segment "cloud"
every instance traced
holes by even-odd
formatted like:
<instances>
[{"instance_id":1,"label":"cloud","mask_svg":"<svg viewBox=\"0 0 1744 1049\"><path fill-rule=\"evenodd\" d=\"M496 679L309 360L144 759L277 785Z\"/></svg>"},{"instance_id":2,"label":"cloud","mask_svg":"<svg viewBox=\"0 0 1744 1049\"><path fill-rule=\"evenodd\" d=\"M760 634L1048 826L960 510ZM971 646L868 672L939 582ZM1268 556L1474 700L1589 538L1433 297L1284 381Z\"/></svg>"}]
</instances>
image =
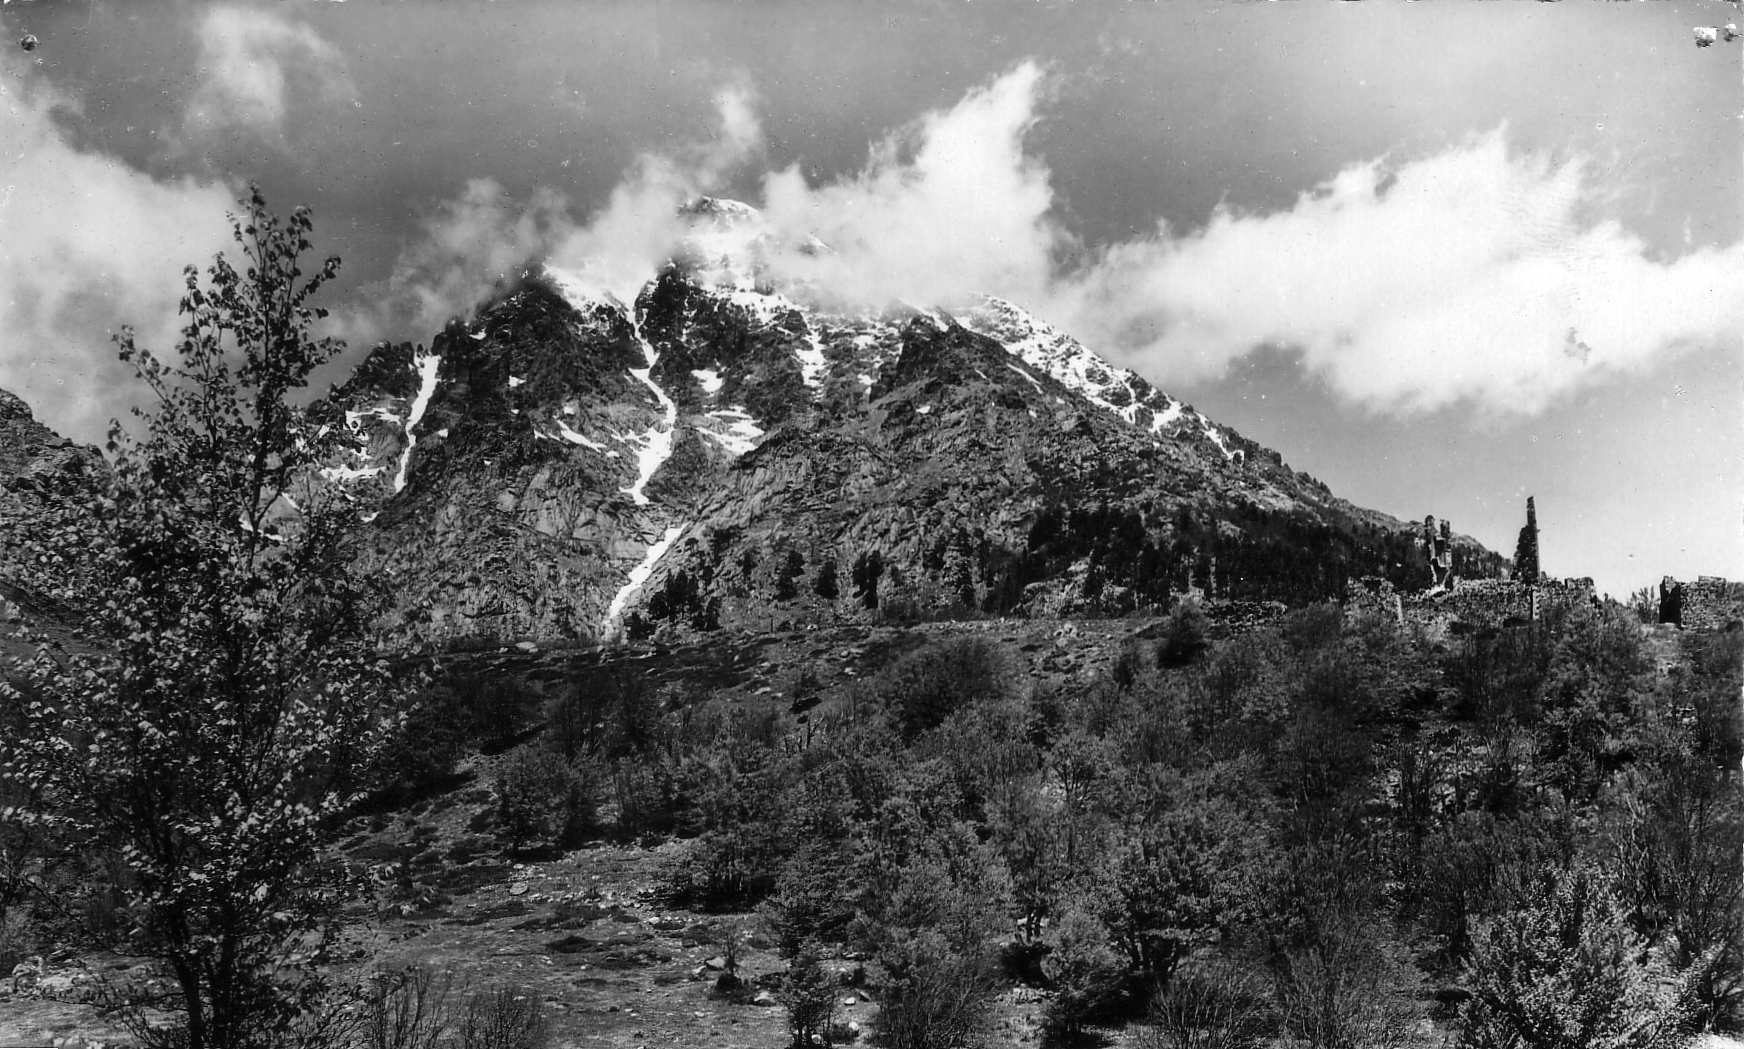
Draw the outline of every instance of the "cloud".
<instances>
[{"instance_id":1,"label":"cloud","mask_svg":"<svg viewBox=\"0 0 1744 1049\"><path fill-rule=\"evenodd\" d=\"M202 80L187 104L183 126L190 135L206 138L234 130L248 131L271 143L285 144L288 113L293 95L306 100L323 101L349 96L354 90L341 53L310 27L262 9L220 6L209 9L198 25Z\"/></svg>"},{"instance_id":2,"label":"cloud","mask_svg":"<svg viewBox=\"0 0 1744 1049\"><path fill-rule=\"evenodd\" d=\"M1044 71L1027 62L944 111L932 113L879 143L863 171L839 182L813 187L794 168L767 177L765 211L786 242L811 229L835 249L834 255L785 257L787 272L875 302L891 297L949 305L984 291L1016 300L1098 349L1166 383L1213 378L1262 345L1292 350L1342 396L1375 409L1419 413L1466 402L1498 413L1531 413L1590 383L1646 369L1681 349L1739 338L1744 310L1744 243L1661 260L1617 222L1594 217L1617 195L1594 178L1589 161L1514 151L1501 128L1423 158L1356 162L1280 211L1244 213L1224 206L1199 230L1177 235L1162 225L1150 235L1110 245L1087 258L1058 218L1048 171L1024 146L1048 86Z\"/></svg>"},{"instance_id":3,"label":"cloud","mask_svg":"<svg viewBox=\"0 0 1744 1049\"><path fill-rule=\"evenodd\" d=\"M76 109L71 101L27 77L11 76L9 55L1 58L0 113L0 211L0 385L24 397L42 420L78 440L99 441L136 391L130 370L118 363L107 333L125 324L135 325L141 344L160 352L171 348L178 331L177 305L183 289L181 268L207 259L230 242L225 214L238 196L232 188L215 182L155 180L115 157L74 147L55 116Z\"/></svg>"},{"instance_id":4,"label":"cloud","mask_svg":"<svg viewBox=\"0 0 1744 1049\"><path fill-rule=\"evenodd\" d=\"M1744 285L1744 244L1658 261L1644 242L1614 221L1590 217L1610 194L1595 184L1587 162L1512 151L1502 128L1430 156L1398 163L1375 161L1352 165L1284 210L1259 214L1220 209L1200 231L1179 237L1160 229L1153 237L1110 247L1095 263L1058 281L1051 305L1077 334L1117 349L1130 361L1165 379L1211 377L1261 344L1290 349L1348 399L1382 410L1427 411L1467 402L1497 412L1532 413L1587 384L1649 368L1671 353L1736 338L1744 322L1744 302L1728 291Z\"/></svg>"},{"instance_id":5,"label":"cloud","mask_svg":"<svg viewBox=\"0 0 1744 1049\"><path fill-rule=\"evenodd\" d=\"M565 269L587 286L629 302L684 235L686 228L676 210L684 202L717 190L727 178L762 151L764 140L751 89L741 82L718 89L713 100L718 125L712 139L682 148L675 158L655 153L640 156L600 210L553 239L547 253L549 264Z\"/></svg>"},{"instance_id":6,"label":"cloud","mask_svg":"<svg viewBox=\"0 0 1744 1049\"><path fill-rule=\"evenodd\" d=\"M1501 413L1532 413L1587 385L1645 370L1684 349L1738 339L1744 314L1744 243L1663 259L1616 221L1600 217L1617 198L1581 156L1555 157L1515 149L1503 127L1427 156L1356 161L1285 208L1248 212L1222 206L1198 229L1178 233L1167 227L1089 252L1061 222L1048 169L1026 146L1052 88L1046 69L1027 61L943 110L927 113L876 143L859 171L815 185L795 166L763 175L761 205L776 274L876 306L894 300L951 306L985 291L1015 300L1092 346L1164 383L1210 379L1259 347L1285 348L1350 402L1408 414L1463 405ZM627 301L686 233L675 205L716 185L759 154L762 138L749 91L737 86L716 96L719 130L713 141L638 160L598 212L575 223L557 195L543 196L513 215L451 204L430 230L429 243L443 243L442 224L503 231L481 255L493 261L540 253ZM466 313L485 286L442 275L463 273L462 259L434 257L426 247L412 250L401 284L433 315ZM820 254L792 250L814 234L833 250Z\"/></svg>"},{"instance_id":7,"label":"cloud","mask_svg":"<svg viewBox=\"0 0 1744 1049\"><path fill-rule=\"evenodd\" d=\"M1071 240L1048 216L1054 200L1045 167L1024 152L1024 138L1036 121L1036 104L1043 87L1043 70L1026 62L988 86L973 91L949 111L930 113L875 145L867 165L855 175L827 185L811 186L796 166L768 175L763 184L763 210L780 243L796 244L812 233L834 250L825 254L792 253L775 260L786 277L811 280L835 293L875 303L897 298L920 304L955 302L978 292L993 292L1032 302L1049 287L1053 256Z\"/></svg>"},{"instance_id":8,"label":"cloud","mask_svg":"<svg viewBox=\"0 0 1744 1049\"><path fill-rule=\"evenodd\" d=\"M471 180L458 197L443 203L423 222L421 237L400 256L389 278L370 292L371 304L335 312L333 330L350 342L366 343L388 338L426 338L452 318L467 315L489 295L494 285L537 257L567 271L583 287L630 302L686 230L677 210L682 203L715 189L763 148L764 140L749 86L733 83L714 96L717 130L709 140L691 144L670 155L648 153L638 157L601 208L584 220L575 219L567 196L550 188L537 189L526 201L516 201L494 179Z\"/></svg>"}]
</instances>

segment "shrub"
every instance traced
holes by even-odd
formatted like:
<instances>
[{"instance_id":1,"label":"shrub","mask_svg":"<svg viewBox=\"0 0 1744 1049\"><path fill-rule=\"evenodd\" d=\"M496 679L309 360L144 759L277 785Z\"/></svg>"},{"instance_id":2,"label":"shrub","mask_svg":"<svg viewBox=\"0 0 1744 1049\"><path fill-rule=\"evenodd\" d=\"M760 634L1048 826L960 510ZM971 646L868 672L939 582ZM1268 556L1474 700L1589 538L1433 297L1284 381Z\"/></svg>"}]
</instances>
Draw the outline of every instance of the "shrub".
<instances>
[{"instance_id":1,"label":"shrub","mask_svg":"<svg viewBox=\"0 0 1744 1049\"><path fill-rule=\"evenodd\" d=\"M807 841L783 864L772 895L763 905L762 913L775 935L778 948L786 956L795 956L807 942L843 943L855 915L855 898L852 867L844 843Z\"/></svg>"},{"instance_id":2,"label":"shrub","mask_svg":"<svg viewBox=\"0 0 1744 1049\"><path fill-rule=\"evenodd\" d=\"M886 1049L945 1049L974 1043L985 1028L997 988L994 969L983 954L959 951L938 929L922 929L909 939L888 943L877 958L883 996L874 1031L876 1043Z\"/></svg>"},{"instance_id":3,"label":"shrub","mask_svg":"<svg viewBox=\"0 0 1744 1049\"><path fill-rule=\"evenodd\" d=\"M858 926L873 955L872 973L883 994L874 1037L886 1049L934 1049L971 1044L984 1029L998 988L999 959L994 940L1008 923L1009 889L1003 870L984 849L948 831L920 844L923 851L896 869L868 869L871 882Z\"/></svg>"},{"instance_id":4,"label":"shrub","mask_svg":"<svg viewBox=\"0 0 1744 1049\"><path fill-rule=\"evenodd\" d=\"M787 1010L792 1049L809 1049L815 1043L829 1044L833 1025L837 981L833 973L823 967L814 954L803 953L794 960L776 997Z\"/></svg>"},{"instance_id":5,"label":"shrub","mask_svg":"<svg viewBox=\"0 0 1744 1049\"><path fill-rule=\"evenodd\" d=\"M664 872L664 892L672 903L717 913L742 910L756 905L774 889L780 851L767 824L711 830L691 843L689 849Z\"/></svg>"},{"instance_id":6,"label":"shrub","mask_svg":"<svg viewBox=\"0 0 1744 1049\"><path fill-rule=\"evenodd\" d=\"M1042 970L1055 992L1044 1009L1043 1034L1051 1041L1071 1040L1082 1034L1086 1024L1100 1016L1119 996L1124 973L1118 959L1109 946L1107 929L1093 915L1076 906L1069 906L1050 930L1046 941L1050 949L1042 964Z\"/></svg>"},{"instance_id":7,"label":"shrub","mask_svg":"<svg viewBox=\"0 0 1744 1049\"><path fill-rule=\"evenodd\" d=\"M1111 942L1137 977L1166 983L1177 965L1197 947L1214 939L1236 904L1230 887L1234 874L1243 866L1254 844L1244 836L1245 817L1238 808L1220 799L1195 799L1153 817L1114 850L1098 873L1100 917L1111 934Z\"/></svg>"},{"instance_id":8,"label":"shrub","mask_svg":"<svg viewBox=\"0 0 1744 1049\"><path fill-rule=\"evenodd\" d=\"M592 822L593 815L588 785L578 771L553 753L534 750L523 750L514 755L499 775L496 784L498 833L510 848L516 850L535 850L560 847L568 843Z\"/></svg>"},{"instance_id":9,"label":"shrub","mask_svg":"<svg viewBox=\"0 0 1744 1049\"><path fill-rule=\"evenodd\" d=\"M423 966L413 966L396 972L379 971L373 974L365 991L359 1049L442 1049L452 1025L452 1014L449 999L453 981L450 972L437 973Z\"/></svg>"},{"instance_id":10,"label":"shrub","mask_svg":"<svg viewBox=\"0 0 1744 1049\"><path fill-rule=\"evenodd\" d=\"M543 1049L548 1039L548 1031L541 1003L530 989L499 988L474 994L468 1001L458 1024L458 1049Z\"/></svg>"},{"instance_id":11,"label":"shrub","mask_svg":"<svg viewBox=\"0 0 1744 1049\"><path fill-rule=\"evenodd\" d=\"M1410 996L1420 979L1391 943L1385 942L1375 929L1376 916L1360 914L1340 923L1324 923L1312 939L1287 949L1275 967L1277 1003L1286 1028L1317 1049L1388 1049L1405 1044L1420 1018Z\"/></svg>"},{"instance_id":12,"label":"shrub","mask_svg":"<svg viewBox=\"0 0 1744 1049\"><path fill-rule=\"evenodd\" d=\"M1711 956L1674 980L1663 961L1644 951L1595 867L1578 866L1567 872L1546 871L1530 886L1522 905L1479 927L1467 971L1471 996L1465 1009L1461 1046L1476 1049L1507 1046L1522 1049L1579 1049L1599 1045L1623 1049L1656 1049L1684 1043L1694 1005L1691 985L1703 977Z\"/></svg>"},{"instance_id":13,"label":"shrub","mask_svg":"<svg viewBox=\"0 0 1744 1049\"><path fill-rule=\"evenodd\" d=\"M1162 624L1162 635L1156 647L1156 661L1160 667L1179 667L1188 665L1208 647L1207 634L1208 622L1200 604L1194 600L1185 600L1175 606Z\"/></svg>"},{"instance_id":14,"label":"shrub","mask_svg":"<svg viewBox=\"0 0 1744 1049\"><path fill-rule=\"evenodd\" d=\"M658 696L648 688L644 675L634 670L612 670L590 674L576 683L574 687L547 702L545 710L549 744L571 762L588 755L607 761L648 755L665 747L669 735L661 714Z\"/></svg>"},{"instance_id":15,"label":"shrub","mask_svg":"<svg viewBox=\"0 0 1744 1049\"><path fill-rule=\"evenodd\" d=\"M619 833L627 837L667 833L676 829L685 813L686 805L679 765L675 762L646 758L624 757L613 762L610 769L610 787L617 809L617 825Z\"/></svg>"},{"instance_id":16,"label":"shrub","mask_svg":"<svg viewBox=\"0 0 1744 1049\"><path fill-rule=\"evenodd\" d=\"M903 734L910 739L942 723L952 712L977 701L1007 698L1016 692L1019 680L1016 662L1009 651L994 642L976 636L937 642L903 657L883 675L880 690L892 710Z\"/></svg>"},{"instance_id":17,"label":"shrub","mask_svg":"<svg viewBox=\"0 0 1744 1049\"><path fill-rule=\"evenodd\" d=\"M1141 1049L1256 1049L1265 1044L1274 1029L1263 981L1249 972L1216 958L1196 958L1188 962L1153 996L1147 1023L1136 1042Z\"/></svg>"}]
</instances>

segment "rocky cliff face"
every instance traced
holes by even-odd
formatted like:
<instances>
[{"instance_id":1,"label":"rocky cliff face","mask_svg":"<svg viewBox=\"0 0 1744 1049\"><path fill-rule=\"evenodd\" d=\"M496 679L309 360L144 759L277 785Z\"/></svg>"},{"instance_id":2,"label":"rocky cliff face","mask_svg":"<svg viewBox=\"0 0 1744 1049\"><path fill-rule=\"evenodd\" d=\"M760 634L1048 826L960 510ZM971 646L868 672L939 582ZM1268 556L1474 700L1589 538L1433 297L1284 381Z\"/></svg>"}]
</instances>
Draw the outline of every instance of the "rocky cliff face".
<instances>
[{"instance_id":1,"label":"rocky cliff face","mask_svg":"<svg viewBox=\"0 0 1744 1049\"><path fill-rule=\"evenodd\" d=\"M360 556L395 579L394 628L416 639L589 639L816 621L967 614L1108 614L1165 606L1188 587L1237 598L1299 600L1340 595L1348 577L1379 574L1405 582L1422 569L1408 525L1349 505L1266 450L1103 359L1009 303L990 298L941 309L843 306L815 287L772 287L759 261L768 246L746 206L707 199L691 206L692 234L631 305L587 291L579 275L535 266L465 325L453 324L427 346L380 346L325 408L328 424L350 428L356 447L327 471L360 505ZM1501 563L1467 546L1468 574Z\"/></svg>"},{"instance_id":2,"label":"rocky cliff face","mask_svg":"<svg viewBox=\"0 0 1744 1049\"><path fill-rule=\"evenodd\" d=\"M81 500L104 468L97 449L75 444L38 422L22 399L0 389L0 632L24 625L41 628L63 625L68 613L51 595L52 581L39 579L16 557L16 543L7 538L41 526L42 521L61 506Z\"/></svg>"}]
</instances>

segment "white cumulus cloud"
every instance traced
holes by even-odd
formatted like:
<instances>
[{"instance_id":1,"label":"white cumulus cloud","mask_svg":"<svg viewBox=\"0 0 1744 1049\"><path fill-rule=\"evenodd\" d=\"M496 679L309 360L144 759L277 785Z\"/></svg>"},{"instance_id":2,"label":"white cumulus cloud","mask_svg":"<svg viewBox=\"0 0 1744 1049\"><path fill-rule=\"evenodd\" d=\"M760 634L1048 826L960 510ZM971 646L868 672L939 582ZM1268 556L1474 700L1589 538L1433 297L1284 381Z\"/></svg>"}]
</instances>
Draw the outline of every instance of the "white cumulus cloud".
<instances>
[{"instance_id":1,"label":"white cumulus cloud","mask_svg":"<svg viewBox=\"0 0 1744 1049\"><path fill-rule=\"evenodd\" d=\"M182 267L211 257L230 242L225 212L234 208L235 188L191 179L157 181L113 156L73 146L55 115L71 111L72 104L46 87L8 74L0 84L0 226L0 385L26 398L41 419L77 440L100 441L109 421L135 392L129 370L118 363L108 334L125 323L136 326L141 344L161 352L170 349L178 332L177 305L183 290Z\"/></svg>"},{"instance_id":2,"label":"white cumulus cloud","mask_svg":"<svg viewBox=\"0 0 1744 1049\"><path fill-rule=\"evenodd\" d=\"M1378 410L1413 412L1463 405L1500 413L1531 413L1590 383L1642 371L1687 348L1736 341L1744 325L1744 243L1664 258L1604 211L1615 197L1580 156L1555 157L1517 148L1502 127L1427 156L1358 160L1284 208L1250 212L1222 206L1199 227L1178 232L1163 224L1149 234L1088 251L1061 221L1048 168L1026 145L1051 91L1048 71L1027 61L943 110L927 113L874 144L861 170L815 184L795 166L763 175L761 207L773 245L798 246L814 234L833 249L826 253L777 250L770 262L780 274L877 306L893 299L946 307L983 292L1006 296L1161 383L1212 378L1262 345L1289 350L1345 398ZM630 298L685 232L673 209L756 157L763 142L749 91L733 87L716 96L720 130L713 141L638 160L597 213L573 222L556 194L474 223L473 189L443 212L425 245L409 251L399 284L421 296L430 315L465 313L487 288L431 262L444 223L501 233L481 256L494 260L543 254L624 299Z\"/></svg>"},{"instance_id":3,"label":"white cumulus cloud","mask_svg":"<svg viewBox=\"0 0 1744 1049\"><path fill-rule=\"evenodd\" d=\"M928 114L875 145L865 168L849 177L819 186L810 185L796 166L765 177L763 211L782 243L801 243L809 232L824 241L833 252L814 255L795 253L778 261L788 276L810 279L835 292L875 303L900 298L921 305L952 302L978 292L1007 294L1019 301L1032 301L1049 286L1053 254L1070 239L1048 218L1054 197L1045 167L1024 152L1024 137L1036 121L1036 104L1044 87L1043 70L1026 62L989 85L973 91L950 110Z\"/></svg>"},{"instance_id":4,"label":"white cumulus cloud","mask_svg":"<svg viewBox=\"0 0 1744 1049\"><path fill-rule=\"evenodd\" d=\"M1245 213L1223 208L1199 231L1175 237L1161 229L1151 238L1112 246L1090 266L1059 279L1051 307L1082 337L1108 346L1162 378L1211 376L1262 343L1291 349L1346 397L1379 409L1431 410L1463 402L1501 412L1533 412L1586 383L1641 370L1682 349L1736 338L1744 323L1744 244L1660 259L1616 221L1594 218L1603 196L1583 161L1516 152L1500 128L1419 160L1353 164L1282 211Z\"/></svg>"}]
</instances>

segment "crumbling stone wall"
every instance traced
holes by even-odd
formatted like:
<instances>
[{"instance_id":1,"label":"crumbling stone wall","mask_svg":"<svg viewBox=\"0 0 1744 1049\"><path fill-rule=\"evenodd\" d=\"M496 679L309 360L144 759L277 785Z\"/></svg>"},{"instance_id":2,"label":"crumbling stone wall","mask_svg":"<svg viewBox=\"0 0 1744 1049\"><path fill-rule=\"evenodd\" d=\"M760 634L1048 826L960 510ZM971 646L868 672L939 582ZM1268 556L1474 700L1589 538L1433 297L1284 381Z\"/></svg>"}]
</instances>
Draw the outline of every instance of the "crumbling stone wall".
<instances>
[{"instance_id":1,"label":"crumbling stone wall","mask_svg":"<svg viewBox=\"0 0 1744 1049\"><path fill-rule=\"evenodd\" d=\"M1696 581L1680 582L1668 576L1661 581L1659 619L1663 623L1674 623L1687 630L1721 630L1733 622L1744 621L1744 583L1732 582L1720 577L1700 576Z\"/></svg>"},{"instance_id":2,"label":"crumbling stone wall","mask_svg":"<svg viewBox=\"0 0 1744 1049\"><path fill-rule=\"evenodd\" d=\"M1454 622L1482 626L1530 622L1538 618L1533 585L1518 581L1485 579L1481 580L1459 581L1444 592L1419 596L1407 604L1404 611L1407 619L1428 616L1434 618L1450 617Z\"/></svg>"},{"instance_id":3,"label":"crumbling stone wall","mask_svg":"<svg viewBox=\"0 0 1744 1049\"><path fill-rule=\"evenodd\" d=\"M1462 627L1489 627L1534 622L1556 610L1595 603L1595 589L1590 577L1564 580L1544 580L1536 584L1501 579L1455 580L1448 588L1400 596L1385 580L1367 579L1352 582L1347 588L1345 604L1348 613L1363 610L1382 614L1436 637Z\"/></svg>"},{"instance_id":4,"label":"crumbling stone wall","mask_svg":"<svg viewBox=\"0 0 1744 1049\"><path fill-rule=\"evenodd\" d=\"M1251 601L1224 599L1212 599L1205 602L1203 607L1207 620L1226 635L1238 634L1266 626L1282 618L1288 611L1288 607L1280 601Z\"/></svg>"}]
</instances>

